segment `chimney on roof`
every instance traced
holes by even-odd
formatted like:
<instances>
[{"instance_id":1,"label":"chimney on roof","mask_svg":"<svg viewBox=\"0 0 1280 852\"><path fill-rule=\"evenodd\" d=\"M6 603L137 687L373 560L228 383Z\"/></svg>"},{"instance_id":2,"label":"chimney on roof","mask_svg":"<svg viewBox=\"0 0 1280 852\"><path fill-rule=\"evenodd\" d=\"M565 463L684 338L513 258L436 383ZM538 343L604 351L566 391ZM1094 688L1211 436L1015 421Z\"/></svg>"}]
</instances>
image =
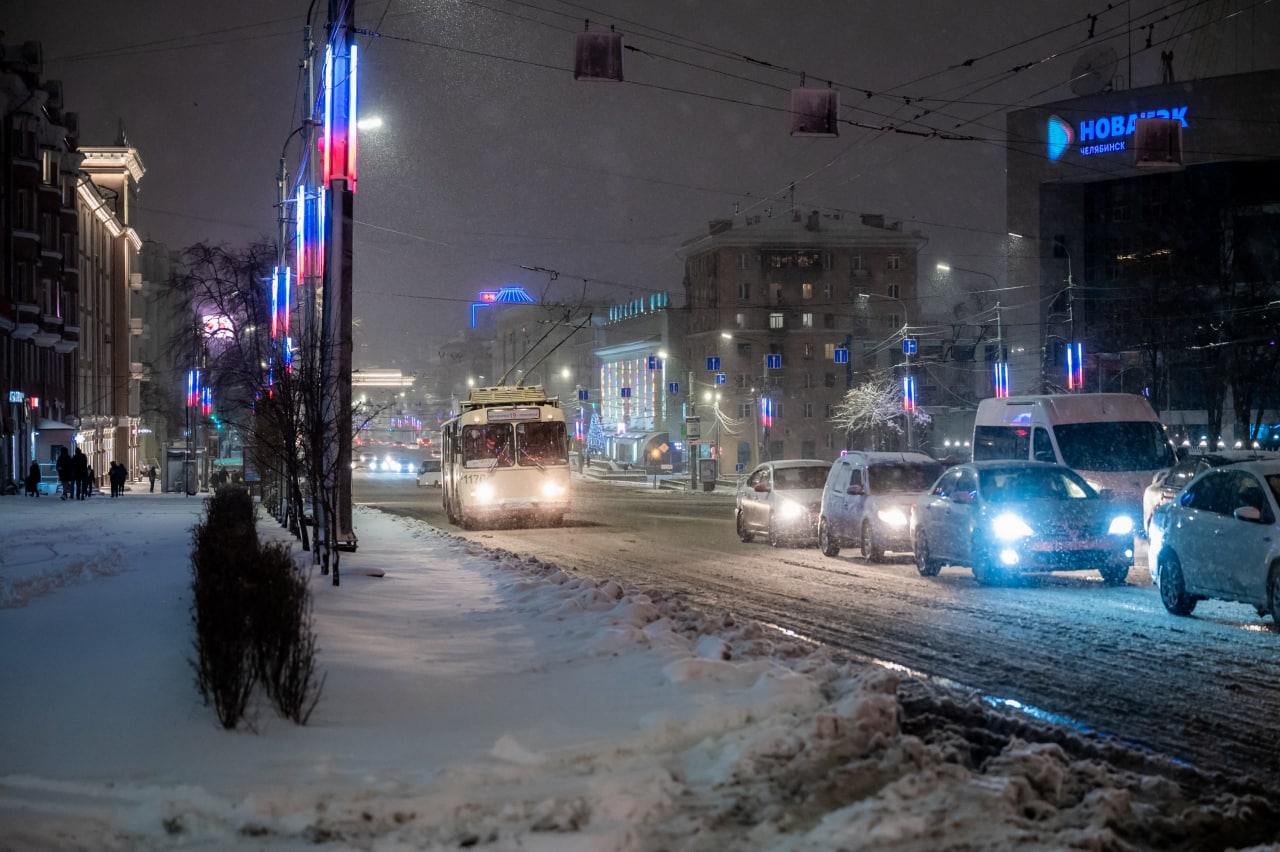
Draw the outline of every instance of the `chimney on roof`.
<instances>
[{"instance_id":1,"label":"chimney on roof","mask_svg":"<svg viewBox=\"0 0 1280 852\"><path fill-rule=\"evenodd\" d=\"M885 222L883 214L861 214L861 223L867 227L885 228Z\"/></svg>"},{"instance_id":2,"label":"chimney on roof","mask_svg":"<svg viewBox=\"0 0 1280 852\"><path fill-rule=\"evenodd\" d=\"M731 230L733 223L731 219L716 219L709 222L709 234L712 236Z\"/></svg>"},{"instance_id":3,"label":"chimney on roof","mask_svg":"<svg viewBox=\"0 0 1280 852\"><path fill-rule=\"evenodd\" d=\"M805 225L805 229L812 232L817 232L821 230L820 221L820 216L818 210L812 210L808 215Z\"/></svg>"}]
</instances>

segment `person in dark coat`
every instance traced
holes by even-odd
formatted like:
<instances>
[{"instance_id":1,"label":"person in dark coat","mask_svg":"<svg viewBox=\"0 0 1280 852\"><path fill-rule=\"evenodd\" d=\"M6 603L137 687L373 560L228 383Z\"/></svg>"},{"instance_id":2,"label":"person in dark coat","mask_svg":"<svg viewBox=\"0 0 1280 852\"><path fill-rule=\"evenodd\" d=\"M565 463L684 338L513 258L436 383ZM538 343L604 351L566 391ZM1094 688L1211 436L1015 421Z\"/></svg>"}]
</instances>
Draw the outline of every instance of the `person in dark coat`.
<instances>
[{"instance_id":1,"label":"person in dark coat","mask_svg":"<svg viewBox=\"0 0 1280 852\"><path fill-rule=\"evenodd\" d=\"M62 495L61 499L65 500L74 498L75 471L72 457L64 446L56 462L56 469L61 483Z\"/></svg>"},{"instance_id":2,"label":"person in dark coat","mask_svg":"<svg viewBox=\"0 0 1280 852\"><path fill-rule=\"evenodd\" d=\"M84 499L87 491L86 481L88 472L88 462L87 457L78 446L72 458L72 476L76 499Z\"/></svg>"},{"instance_id":3,"label":"person in dark coat","mask_svg":"<svg viewBox=\"0 0 1280 852\"><path fill-rule=\"evenodd\" d=\"M83 481L85 496L92 496L96 485L95 472L91 466L87 466L85 475Z\"/></svg>"},{"instance_id":4,"label":"person in dark coat","mask_svg":"<svg viewBox=\"0 0 1280 852\"><path fill-rule=\"evenodd\" d=\"M39 497L39 484L41 477L40 467L38 461L33 460L31 464L25 480L25 492L27 496Z\"/></svg>"},{"instance_id":5,"label":"person in dark coat","mask_svg":"<svg viewBox=\"0 0 1280 852\"><path fill-rule=\"evenodd\" d=\"M158 472L155 465L150 465L147 474L150 484L150 492L154 492L154 488Z\"/></svg>"},{"instance_id":6,"label":"person in dark coat","mask_svg":"<svg viewBox=\"0 0 1280 852\"><path fill-rule=\"evenodd\" d=\"M111 497L117 497L122 496L127 473L127 470L125 466L116 462L112 462L109 474L109 478L111 485Z\"/></svg>"}]
</instances>

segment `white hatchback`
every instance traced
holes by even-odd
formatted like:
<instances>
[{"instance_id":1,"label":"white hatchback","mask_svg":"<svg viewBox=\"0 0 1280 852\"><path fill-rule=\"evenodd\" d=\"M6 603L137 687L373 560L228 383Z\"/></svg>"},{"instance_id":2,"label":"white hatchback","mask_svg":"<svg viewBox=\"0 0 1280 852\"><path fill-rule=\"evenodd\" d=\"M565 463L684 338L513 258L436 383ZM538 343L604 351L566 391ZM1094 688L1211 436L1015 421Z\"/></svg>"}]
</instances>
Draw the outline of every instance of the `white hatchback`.
<instances>
[{"instance_id":1,"label":"white hatchback","mask_svg":"<svg viewBox=\"0 0 1280 852\"><path fill-rule=\"evenodd\" d=\"M1166 610L1175 615L1190 615L1198 601L1210 598L1252 605L1260 615L1280 616L1280 460L1238 462L1204 471L1187 484L1171 501L1155 509L1150 526L1149 567Z\"/></svg>"},{"instance_id":2,"label":"white hatchback","mask_svg":"<svg viewBox=\"0 0 1280 852\"><path fill-rule=\"evenodd\" d=\"M735 499L735 529L743 542L749 542L758 534L764 534L769 544L776 546L785 542L812 544L817 542L818 518L823 488L832 462L809 459L792 459L763 462L740 482Z\"/></svg>"}]
</instances>

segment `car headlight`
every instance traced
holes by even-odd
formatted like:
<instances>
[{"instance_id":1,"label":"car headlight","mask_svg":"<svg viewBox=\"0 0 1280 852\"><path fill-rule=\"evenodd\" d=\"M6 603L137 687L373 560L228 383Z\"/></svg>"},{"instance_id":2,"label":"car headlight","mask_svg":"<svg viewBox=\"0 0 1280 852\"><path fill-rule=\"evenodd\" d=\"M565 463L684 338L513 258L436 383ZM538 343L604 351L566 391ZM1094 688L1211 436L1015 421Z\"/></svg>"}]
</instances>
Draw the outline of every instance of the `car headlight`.
<instances>
[{"instance_id":1,"label":"car headlight","mask_svg":"<svg viewBox=\"0 0 1280 852\"><path fill-rule=\"evenodd\" d=\"M472 494L478 502L488 503L494 498L494 489L492 485L486 482L476 486Z\"/></svg>"},{"instance_id":2,"label":"car headlight","mask_svg":"<svg viewBox=\"0 0 1280 852\"><path fill-rule=\"evenodd\" d=\"M565 491L564 487L554 481L546 481L543 485L541 490L544 497L553 498L560 495Z\"/></svg>"},{"instance_id":3,"label":"car headlight","mask_svg":"<svg viewBox=\"0 0 1280 852\"><path fill-rule=\"evenodd\" d=\"M1034 533L1029 525L1017 515L1006 513L995 518L992 525L993 532L998 539L1007 541L1030 536Z\"/></svg>"},{"instance_id":4,"label":"car headlight","mask_svg":"<svg viewBox=\"0 0 1280 852\"><path fill-rule=\"evenodd\" d=\"M790 500L782 500L777 507L777 512L780 518L785 520L789 520L797 518L804 514L804 508L797 502Z\"/></svg>"},{"instance_id":5,"label":"car headlight","mask_svg":"<svg viewBox=\"0 0 1280 852\"><path fill-rule=\"evenodd\" d=\"M877 512L877 516L881 522L892 527L902 527L906 525L908 520L904 512L900 509L895 507L881 510Z\"/></svg>"},{"instance_id":6,"label":"car headlight","mask_svg":"<svg viewBox=\"0 0 1280 852\"><path fill-rule=\"evenodd\" d=\"M1134 526L1132 518L1126 515L1121 515L1112 519L1108 531L1109 534L1120 535L1128 535L1133 532Z\"/></svg>"}]
</instances>

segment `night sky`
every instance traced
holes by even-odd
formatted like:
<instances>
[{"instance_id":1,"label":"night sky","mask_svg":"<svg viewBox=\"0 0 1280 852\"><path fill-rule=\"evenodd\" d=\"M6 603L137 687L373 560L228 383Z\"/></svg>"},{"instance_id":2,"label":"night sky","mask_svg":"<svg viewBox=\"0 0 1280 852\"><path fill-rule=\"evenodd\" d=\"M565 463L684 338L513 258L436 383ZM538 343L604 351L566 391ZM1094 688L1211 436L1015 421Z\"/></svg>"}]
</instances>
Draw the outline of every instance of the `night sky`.
<instances>
[{"instance_id":1,"label":"night sky","mask_svg":"<svg viewBox=\"0 0 1280 852\"><path fill-rule=\"evenodd\" d=\"M1088 2L769 2L494 0L360 0L356 24L382 37L360 37L363 115L381 115L384 127L361 135L355 238L356 366L418 368L438 342L462 327L477 290L519 283L537 297L605 305L661 289L682 300L679 245L735 211L777 215L791 209L882 213L929 238L920 263L924 311L945 310L948 295L931 275L939 260L1003 277L1004 114L1008 109L1070 97L1072 68L1086 50L1112 45L1121 88L1160 83L1160 50L1173 50L1176 79L1273 68L1280 63L1280 3L1256 0ZM5 6L3 43L43 42L46 78L63 80L65 108L78 113L83 145L114 144L122 120L146 167L134 224L141 235L178 249L201 240L236 245L274 237L277 163L285 147L291 173L300 161L297 140L284 144L302 117L299 65L306 0L222 0L215 2L31 0ZM804 72L808 85L839 88L845 123L837 139L791 138L787 97ZM573 80L574 36L589 18L593 29L623 32L625 83ZM328 2L318 2L314 17L322 41ZM991 286L973 275L968 287Z\"/></svg>"}]
</instances>

